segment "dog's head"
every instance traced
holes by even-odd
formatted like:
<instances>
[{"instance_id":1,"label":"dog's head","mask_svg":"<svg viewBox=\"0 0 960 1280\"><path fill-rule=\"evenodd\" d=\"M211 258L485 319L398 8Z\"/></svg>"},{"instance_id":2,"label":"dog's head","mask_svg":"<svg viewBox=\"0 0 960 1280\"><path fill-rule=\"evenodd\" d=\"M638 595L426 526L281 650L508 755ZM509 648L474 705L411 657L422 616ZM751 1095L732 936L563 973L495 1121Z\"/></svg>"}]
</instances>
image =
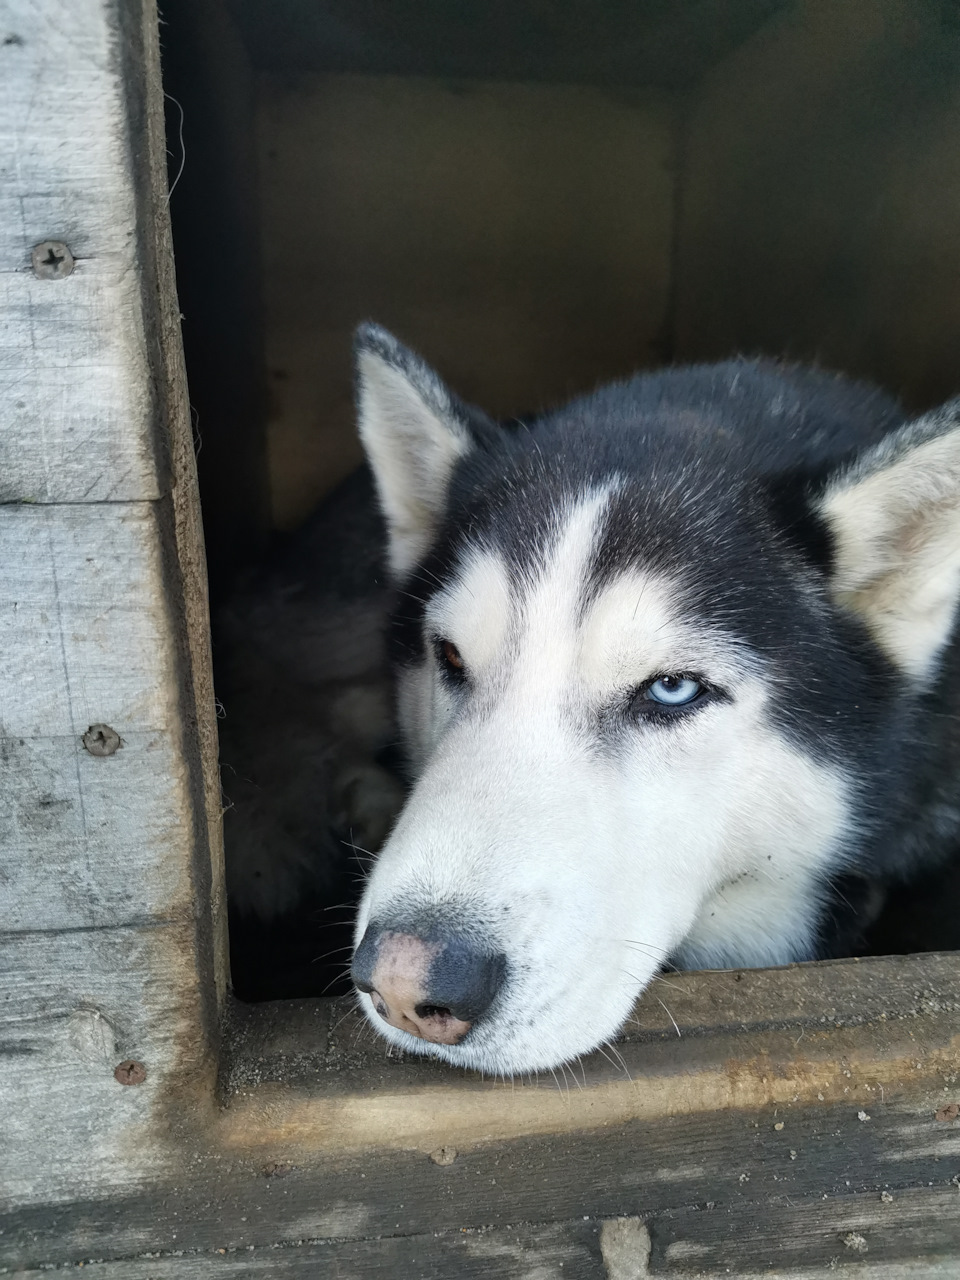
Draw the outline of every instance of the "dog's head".
<instances>
[{"instance_id":1,"label":"dog's head","mask_svg":"<svg viewBox=\"0 0 960 1280\"><path fill-rule=\"evenodd\" d=\"M554 1066L613 1037L667 957L695 966L781 963L814 955L828 877L855 860L880 812L899 730L917 692L928 686L951 631L960 581L960 431L949 413L885 434L898 418L888 401L837 380L840 413L878 418L865 448L814 440L785 465L784 436L804 422L801 411L783 420L783 402L828 380L747 363L688 370L608 388L528 425L499 426L457 400L432 372L384 331L366 325L358 334L359 424L389 528L389 563L402 600L390 637L398 665L400 718L416 780L412 794L368 879L357 922L353 975L370 1021L393 1043L467 1066L506 1073ZM739 411L757 420L744 439L729 427Z\"/></svg>"}]
</instances>

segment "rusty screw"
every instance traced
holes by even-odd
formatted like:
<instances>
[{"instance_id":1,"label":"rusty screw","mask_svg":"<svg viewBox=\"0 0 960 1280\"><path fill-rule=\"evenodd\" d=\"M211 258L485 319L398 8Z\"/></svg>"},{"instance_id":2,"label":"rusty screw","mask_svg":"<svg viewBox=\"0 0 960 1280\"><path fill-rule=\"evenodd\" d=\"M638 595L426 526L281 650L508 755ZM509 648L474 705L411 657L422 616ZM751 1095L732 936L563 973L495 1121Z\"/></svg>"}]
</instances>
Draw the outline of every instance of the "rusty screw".
<instances>
[{"instance_id":1,"label":"rusty screw","mask_svg":"<svg viewBox=\"0 0 960 1280\"><path fill-rule=\"evenodd\" d=\"M450 1146L442 1146L430 1153L430 1160L440 1166L447 1166L452 1165L457 1158L458 1154L458 1150L454 1147Z\"/></svg>"},{"instance_id":2,"label":"rusty screw","mask_svg":"<svg viewBox=\"0 0 960 1280\"><path fill-rule=\"evenodd\" d=\"M121 1085L139 1085L145 1081L147 1074L144 1064L135 1060L124 1060L114 1069L114 1077Z\"/></svg>"},{"instance_id":3,"label":"rusty screw","mask_svg":"<svg viewBox=\"0 0 960 1280\"><path fill-rule=\"evenodd\" d=\"M74 271L75 260L69 248L63 241L46 240L33 247L31 255L33 271L39 279L62 280Z\"/></svg>"},{"instance_id":4,"label":"rusty screw","mask_svg":"<svg viewBox=\"0 0 960 1280\"><path fill-rule=\"evenodd\" d=\"M121 738L114 729L107 725L99 723L90 726L82 738L83 745L90 754L99 757L105 757L114 754L121 745Z\"/></svg>"}]
</instances>

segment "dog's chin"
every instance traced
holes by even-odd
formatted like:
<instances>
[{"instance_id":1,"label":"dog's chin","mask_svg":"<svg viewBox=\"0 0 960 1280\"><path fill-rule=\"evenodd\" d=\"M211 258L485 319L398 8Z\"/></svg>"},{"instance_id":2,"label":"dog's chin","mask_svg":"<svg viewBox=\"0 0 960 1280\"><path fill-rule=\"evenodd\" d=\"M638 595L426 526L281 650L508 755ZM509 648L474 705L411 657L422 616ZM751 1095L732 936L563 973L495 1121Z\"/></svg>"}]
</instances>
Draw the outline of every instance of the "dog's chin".
<instances>
[{"instance_id":1,"label":"dog's chin","mask_svg":"<svg viewBox=\"0 0 960 1280\"><path fill-rule=\"evenodd\" d=\"M360 1007L376 1031L396 1050L423 1057L431 1057L459 1068L479 1071L487 1075L511 1077L552 1070L592 1052L617 1036L630 1014L638 990L618 1007L604 1011L606 1015L593 1018L589 1027L579 1023L564 1022L552 1025L541 1019L526 1021L495 1017L479 1026L459 1044L445 1045L431 1042L390 1026L377 1014L369 996L359 995Z\"/></svg>"}]
</instances>

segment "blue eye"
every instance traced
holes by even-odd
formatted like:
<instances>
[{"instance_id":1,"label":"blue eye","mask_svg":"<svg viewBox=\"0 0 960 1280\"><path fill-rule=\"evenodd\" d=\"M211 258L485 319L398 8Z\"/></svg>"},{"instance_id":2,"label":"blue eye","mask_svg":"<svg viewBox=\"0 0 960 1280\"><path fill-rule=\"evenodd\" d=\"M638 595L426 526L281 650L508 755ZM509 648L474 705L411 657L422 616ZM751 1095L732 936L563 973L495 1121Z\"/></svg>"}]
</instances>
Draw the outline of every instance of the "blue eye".
<instances>
[{"instance_id":1,"label":"blue eye","mask_svg":"<svg viewBox=\"0 0 960 1280\"><path fill-rule=\"evenodd\" d=\"M644 696L646 700L668 707L681 707L694 701L703 691L703 686L696 680L690 677L674 675L667 675L657 679L646 690Z\"/></svg>"}]
</instances>

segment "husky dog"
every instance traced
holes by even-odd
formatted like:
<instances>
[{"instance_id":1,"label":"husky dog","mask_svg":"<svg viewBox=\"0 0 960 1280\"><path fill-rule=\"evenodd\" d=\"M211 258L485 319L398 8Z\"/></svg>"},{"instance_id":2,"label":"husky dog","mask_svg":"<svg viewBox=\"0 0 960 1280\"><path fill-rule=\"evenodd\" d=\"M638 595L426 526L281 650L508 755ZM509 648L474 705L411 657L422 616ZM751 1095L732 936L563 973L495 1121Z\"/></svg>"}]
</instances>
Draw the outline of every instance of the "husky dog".
<instances>
[{"instance_id":1,"label":"husky dog","mask_svg":"<svg viewBox=\"0 0 960 1280\"><path fill-rule=\"evenodd\" d=\"M343 484L296 534L282 542L235 590L215 614L214 645L218 693L223 711L220 727L226 870L235 983L245 999L318 994L330 985L330 965L321 963L341 939L317 930L317 924L337 925L335 918L321 913L356 897L357 862L380 845L403 799L401 781L377 761L396 736L383 636L392 600L382 567L384 535L369 472L363 469Z\"/></svg>"},{"instance_id":2,"label":"husky dog","mask_svg":"<svg viewBox=\"0 0 960 1280\"><path fill-rule=\"evenodd\" d=\"M357 334L359 425L386 521L390 570L400 595L389 638L399 677L399 716L416 784L368 879L357 918L352 975L368 1018L397 1047L504 1074L556 1066L616 1034L640 992L667 959L684 968L777 965L830 953L844 911L869 913L870 885L895 882L954 853L960 826L958 658L952 635L960 582L960 401L910 423L895 402L876 389L819 371L748 359L648 373L602 389L511 430L459 401L423 362L382 329L367 324ZM850 887L868 887L849 909Z\"/></svg>"}]
</instances>

